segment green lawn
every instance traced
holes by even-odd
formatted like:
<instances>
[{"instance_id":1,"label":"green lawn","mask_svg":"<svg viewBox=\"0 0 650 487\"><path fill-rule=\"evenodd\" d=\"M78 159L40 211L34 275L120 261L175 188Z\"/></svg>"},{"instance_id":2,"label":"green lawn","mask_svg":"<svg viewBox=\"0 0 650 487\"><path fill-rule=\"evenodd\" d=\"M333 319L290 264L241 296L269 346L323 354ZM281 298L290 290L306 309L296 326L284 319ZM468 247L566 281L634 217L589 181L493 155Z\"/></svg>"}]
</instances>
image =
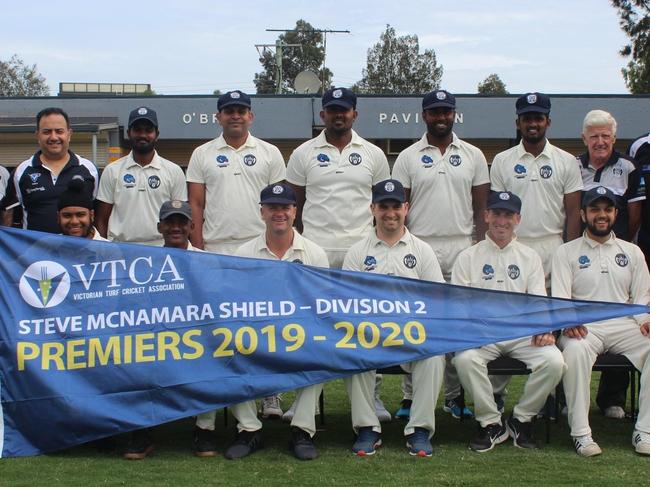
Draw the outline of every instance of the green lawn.
<instances>
[{"instance_id":1,"label":"green lawn","mask_svg":"<svg viewBox=\"0 0 650 487\"><path fill-rule=\"evenodd\" d=\"M267 447L248 458L237 461L229 461L220 456L204 459L195 458L190 452L192 421L188 419L154 429L157 448L153 456L142 461L125 461L116 453L99 453L91 446L82 446L58 453L38 457L0 460L0 486L63 485L72 486L119 485L192 486L213 485L339 485L407 486L416 485L475 485L508 487L518 485L627 485L650 485L650 459L635 455L630 443L633 424L629 421L606 420L595 409L591 411L594 436L604 450L604 455L590 459L579 458L573 451L565 419L551 426L551 443L536 451L524 451L513 447L511 440L488 453L479 454L468 451L467 442L476 431L476 423L470 420L458 422L439 409L437 430L434 439L434 457L426 459L408 456L401 431L404 423L395 420L383 426L383 446L374 457L358 458L350 453L352 439L347 398L341 380L326 386L326 424L316 437L320 458L311 462L298 462L288 449L289 426L279 422L267 422L264 428ZM389 410L394 411L400 401L399 376L385 376L382 393ZM233 437L234 424L232 418L226 431L220 414L217 419L220 452ZM522 378L512 380L506 414L520 390ZM537 424L537 437L544 440L544 423ZM288 407L291 398L288 394L283 406Z\"/></svg>"}]
</instances>

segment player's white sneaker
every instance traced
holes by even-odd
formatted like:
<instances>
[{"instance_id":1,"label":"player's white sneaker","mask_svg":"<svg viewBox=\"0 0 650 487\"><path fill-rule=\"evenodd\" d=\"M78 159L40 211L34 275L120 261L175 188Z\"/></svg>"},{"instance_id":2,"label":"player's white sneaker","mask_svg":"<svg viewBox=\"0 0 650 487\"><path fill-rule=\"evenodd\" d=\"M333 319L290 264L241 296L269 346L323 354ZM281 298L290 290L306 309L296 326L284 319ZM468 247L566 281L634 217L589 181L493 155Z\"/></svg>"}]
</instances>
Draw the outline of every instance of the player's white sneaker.
<instances>
[{"instance_id":1,"label":"player's white sneaker","mask_svg":"<svg viewBox=\"0 0 650 487\"><path fill-rule=\"evenodd\" d=\"M604 416L611 419L624 419L625 417L625 412L623 408L619 406L610 406L604 409Z\"/></svg>"},{"instance_id":2,"label":"player's white sneaker","mask_svg":"<svg viewBox=\"0 0 650 487\"><path fill-rule=\"evenodd\" d=\"M280 395L275 395L263 398L262 403L262 419L279 419L283 417L283 412L280 406Z\"/></svg>"},{"instance_id":3,"label":"player's white sneaker","mask_svg":"<svg viewBox=\"0 0 650 487\"><path fill-rule=\"evenodd\" d=\"M573 437L574 444L577 454L584 457L589 457L596 456L602 454L602 451L598 444L594 441L591 435L587 435L579 437Z\"/></svg>"},{"instance_id":4,"label":"player's white sneaker","mask_svg":"<svg viewBox=\"0 0 650 487\"><path fill-rule=\"evenodd\" d=\"M649 434L635 430L632 437L632 443L634 447L636 452L642 455L650 455L650 434Z\"/></svg>"}]
</instances>

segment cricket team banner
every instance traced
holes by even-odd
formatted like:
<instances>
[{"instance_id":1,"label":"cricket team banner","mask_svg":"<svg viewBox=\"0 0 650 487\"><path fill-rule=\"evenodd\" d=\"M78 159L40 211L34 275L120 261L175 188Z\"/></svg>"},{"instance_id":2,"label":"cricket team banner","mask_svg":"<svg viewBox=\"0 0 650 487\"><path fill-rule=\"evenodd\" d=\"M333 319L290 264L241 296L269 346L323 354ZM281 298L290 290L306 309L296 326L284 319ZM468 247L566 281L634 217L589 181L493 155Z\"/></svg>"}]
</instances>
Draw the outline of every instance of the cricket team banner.
<instances>
[{"instance_id":1,"label":"cricket team banner","mask_svg":"<svg viewBox=\"0 0 650 487\"><path fill-rule=\"evenodd\" d=\"M240 402L357 373L569 326L648 311L648 307L564 300L474 289L387 276L316 268L297 263L238 258L183 250L104 242L4 228L0 232L0 333L1 453L3 457L33 455L140 428L152 426Z\"/></svg>"}]
</instances>

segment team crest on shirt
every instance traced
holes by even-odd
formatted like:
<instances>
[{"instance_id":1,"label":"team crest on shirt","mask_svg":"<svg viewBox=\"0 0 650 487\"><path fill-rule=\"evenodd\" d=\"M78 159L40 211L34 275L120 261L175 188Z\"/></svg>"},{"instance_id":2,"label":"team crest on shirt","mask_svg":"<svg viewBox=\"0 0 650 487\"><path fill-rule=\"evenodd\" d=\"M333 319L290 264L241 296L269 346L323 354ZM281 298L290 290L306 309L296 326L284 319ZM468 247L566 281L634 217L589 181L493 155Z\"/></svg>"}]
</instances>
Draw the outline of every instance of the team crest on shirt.
<instances>
[{"instance_id":1,"label":"team crest on shirt","mask_svg":"<svg viewBox=\"0 0 650 487\"><path fill-rule=\"evenodd\" d=\"M38 181L41 175L41 173L31 173L29 176L32 183L32 184L36 184Z\"/></svg>"},{"instance_id":2,"label":"team crest on shirt","mask_svg":"<svg viewBox=\"0 0 650 487\"><path fill-rule=\"evenodd\" d=\"M349 156L348 161L349 159L350 164L355 165L355 166L360 164L362 162L362 158L360 154L356 153L351 153Z\"/></svg>"},{"instance_id":3,"label":"team crest on shirt","mask_svg":"<svg viewBox=\"0 0 650 487\"><path fill-rule=\"evenodd\" d=\"M483 276L481 277L485 280L490 280L494 278L494 268L489 264L485 264L482 270Z\"/></svg>"},{"instance_id":4,"label":"team crest on shirt","mask_svg":"<svg viewBox=\"0 0 650 487\"><path fill-rule=\"evenodd\" d=\"M629 261L627 255L623 253L620 253L615 256L615 261L617 265L621 267L625 267L628 265Z\"/></svg>"},{"instance_id":5,"label":"team crest on shirt","mask_svg":"<svg viewBox=\"0 0 650 487\"><path fill-rule=\"evenodd\" d=\"M135 176L129 173L126 173L123 177L124 186L127 188L134 187L136 182L136 180Z\"/></svg>"},{"instance_id":6,"label":"team crest on shirt","mask_svg":"<svg viewBox=\"0 0 650 487\"><path fill-rule=\"evenodd\" d=\"M220 167L225 167L229 165L229 161L227 157L224 155L218 155L216 158L217 165Z\"/></svg>"},{"instance_id":7,"label":"team crest on shirt","mask_svg":"<svg viewBox=\"0 0 650 487\"><path fill-rule=\"evenodd\" d=\"M462 161L462 159L460 155L450 155L449 159L449 163L453 166L456 167L460 165Z\"/></svg>"},{"instance_id":8,"label":"team crest on shirt","mask_svg":"<svg viewBox=\"0 0 650 487\"><path fill-rule=\"evenodd\" d=\"M403 260L404 264L407 268L412 269L416 266L417 262L417 261L416 257L412 254L407 254L404 258Z\"/></svg>"},{"instance_id":9,"label":"team crest on shirt","mask_svg":"<svg viewBox=\"0 0 650 487\"><path fill-rule=\"evenodd\" d=\"M148 183L149 187L153 189L158 189L156 188L160 187L161 181L159 177L155 175L148 177Z\"/></svg>"},{"instance_id":10,"label":"team crest on shirt","mask_svg":"<svg viewBox=\"0 0 650 487\"><path fill-rule=\"evenodd\" d=\"M540 168L539 172L540 176L544 179L548 179L552 176L553 172L553 171L552 167L548 165L545 165Z\"/></svg>"},{"instance_id":11,"label":"team crest on shirt","mask_svg":"<svg viewBox=\"0 0 650 487\"><path fill-rule=\"evenodd\" d=\"M613 175L619 177L621 177L623 174L623 169L619 167L614 167L612 170Z\"/></svg>"},{"instance_id":12,"label":"team crest on shirt","mask_svg":"<svg viewBox=\"0 0 650 487\"><path fill-rule=\"evenodd\" d=\"M316 158L319 163L320 168L321 167L325 167L330 165L330 160L328 156L328 155L321 153L319 154L318 154Z\"/></svg>"},{"instance_id":13,"label":"team crest on shirt","mask_svg":"<svg viewBox=\"0 0 650 487\"><path fill-rule=\"evenodd\" d=\"M294 263L303 264L303 261L300 259L294 259L292 262Z\"/></svg>"},{"instance_id":14,"label":"team crest on shirt","mask_svg":"<svg viewBox=\"0 0 650 487\"><path fill-rule=\"evenodd\" d=\"M375 270L377 266L377 262L375 257L373 256L366 256L363 263L364 267L364 271L371 271Z\"/></svg>"},{"instance_id":15,"label":"team crest on shirt","mask_svg":"<svg viewBox=\"0 0 650 487\"><path fill-rule=\"evenodd\" d=\"M515 178L520 179L525 178L527 172L525 167L521 164L516 164L514 167Z\"/></svg>"},{"instance_id":16,"label":"team crest on shirt","mask_svg":"<svg viewBox=\"0 0 650 487\"><path fill-rule=\"evenodd\" d=\"M578 259L579 269L584 269L590 267L591 263L589 258L585 255L581 255Z\"/></svg>"},{"instance_id":17,"label":"team crest on shirt","mask_svg":"<svg viewBox=\"0 0 650 487\"><path fill-rule=\"evenodd\" d=\"M248 166L252 166L255 165L256 161L256 159L255 155L251 154L248 154L244 156L243 160L244 164Z\"/></svg>"},{"instance_id":18,"label":"team crest on shirt","mask_svg":"<svg viewBox=\"0 0 650 487\"><path fill-rule=\"evenodd\" d=\"M509 265L507 269L507 273L510 279L515 280L520 276L520 270L518 266L514 264L510 265Z\"/></svg>"},{"instance_id":19,"label":"team crest on shirt","mask_svg":"<svg viewBox=\"0 0 650 487\"><path fill-rule=\"evenodd\" d=\"M423 163L424 167L431 167L433 164L433 159L429 156L425 154L425 155L422 156L421 161Z\"/></svg>"}]
</instances>

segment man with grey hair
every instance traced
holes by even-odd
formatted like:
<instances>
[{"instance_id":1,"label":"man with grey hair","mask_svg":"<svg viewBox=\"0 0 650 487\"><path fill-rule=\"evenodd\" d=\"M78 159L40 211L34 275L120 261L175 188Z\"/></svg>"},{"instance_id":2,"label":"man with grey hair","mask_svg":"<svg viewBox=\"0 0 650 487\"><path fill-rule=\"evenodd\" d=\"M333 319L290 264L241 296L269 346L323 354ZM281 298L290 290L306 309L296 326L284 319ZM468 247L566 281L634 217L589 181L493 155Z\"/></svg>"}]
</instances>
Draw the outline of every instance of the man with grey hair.
<instances>
[{"instance_id":1,"label":"man with grey hair","mask_svg":"<svg viewBox=\"0 0 650 487\"><path fill-rule=\"evenodd\" d=\"M617 122L611 114L602 110L592 110L584 117L582 137L588 151L578 157L585 191L601 186L610 190L617 197L616 205L620 210L613 228L616 237L631 242L635 237L641 224L642 206L646 196L645 186L639 169L633 159L615 150ZM629 380L627 373L608 371L602 375L596 402L607 418L620 419L625 417L624 407L627 387Z\"/></svg>"}]
</instances>

